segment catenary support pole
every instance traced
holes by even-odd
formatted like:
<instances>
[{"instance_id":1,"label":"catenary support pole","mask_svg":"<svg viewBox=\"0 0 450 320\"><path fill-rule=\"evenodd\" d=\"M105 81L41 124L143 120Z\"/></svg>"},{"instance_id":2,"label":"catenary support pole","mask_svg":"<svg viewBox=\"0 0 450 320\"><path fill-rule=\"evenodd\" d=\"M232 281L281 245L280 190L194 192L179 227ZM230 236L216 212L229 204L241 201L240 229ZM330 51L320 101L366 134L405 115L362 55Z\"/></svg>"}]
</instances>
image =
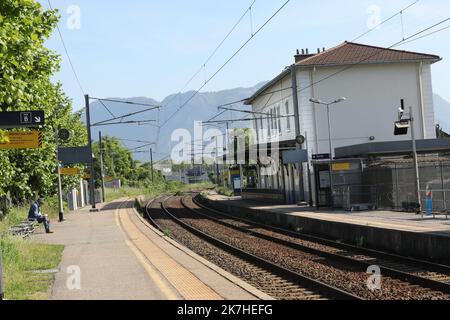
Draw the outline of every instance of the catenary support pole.
<instances>
[{"instance_id":1,"label":"catenary support pole","mask_svg":"<svg viewBox=\"0 0 450 320\"><path fill-rule=\"evenodd\" d=\"M329 160L329 172L330 192L331 208L334 208L335 203L334 202L334 197L333 176L333 156L332 139L330 115L330 107L329 109L330 104L327 104L327 111L329 140L329 151L330 155Z\"/></svg>"},{"instance_id":2,"label":"catenary support pole","mask_svg":"<svg viewBox=\"0 0 450 320\"><path fill-rule=\"evenodd\" d=\"M102 202L104 203L106 199L105 194L105 189L104 172L103 153L103 145L102 134L100 130L99 133L99 153L100 163L101 179L102 197Z\"/></svg>"},{"instance_id":3,"label":"catenary support pole","mask_svg":"<svg viewBox=\"0 0 450 320\"><path fill-rule=\"evenodd\" d=\"M307 154L307 164L308 178L309 196L309 206L312 207L314 206L313 201L313 194L312 183L310 167L310 151L308 145L308 135L306 131L305 134L305 139Z\"/></svg>"},{"instance_id":4,"label":"catenary support pole","mask_svg":"<svg viewBox=\"0 0 450 320\"><path fill-rule=\"evenodd\" d=\"M90 170L90 196L92 207L91 212L95 212L98 211L96 207L95 190L94 164L94 162L92 150L92 138L91 129L90 108L90 104L89 95L85 95L86 117L87 132L88 138L88 147L90 154L90 164L89 162Z\"/></svg>"},{"instance_id":5,"label":"catenary support pole","mask_svg":"<svg viewBox=\"0 0 450 320\"><path fill-rule=\"evenodd\" d=\"M296 66L294 63L290 68L291 74L292 92L293 102L295 121L295 132L296 138L300 136L301 127L300 126L299 101L298 103L298 92L297 81ZM303 171L303 164L298 162L299 178L299 193L300 201L304 201L304 194ZM298 150L302 149L302 145L296 144L296 149Z\"/></svg>"}]
</instances>

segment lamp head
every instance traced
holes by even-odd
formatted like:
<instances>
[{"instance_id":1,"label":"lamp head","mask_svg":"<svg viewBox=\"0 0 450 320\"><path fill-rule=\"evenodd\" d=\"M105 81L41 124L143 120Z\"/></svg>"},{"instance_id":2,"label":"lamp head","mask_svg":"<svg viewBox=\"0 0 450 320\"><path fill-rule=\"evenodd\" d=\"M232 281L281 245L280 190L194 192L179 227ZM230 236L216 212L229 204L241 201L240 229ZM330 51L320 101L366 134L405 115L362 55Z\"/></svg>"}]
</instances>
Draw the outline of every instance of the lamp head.
<instances>
[{"instance_id":1,"label":"lamp head","mask_svg":"<svg viewBox=\"0 0 450 320\"><path fill-rule=\"evenodd\" d=\"M348 99L346 97L342 97L338 99L334 102L337 103L338 103L346 101Z\"/></svg>"},{"instance_id":2,"label":"lamp head","mask_svg":"<svg viewBox=\"0 0 450 320\"><path fill-rule=\"evenodd\" d=\"M312 98L311 97L310 102L318 104L322 104L322 101L318 99Z\"/></svg>"}]
</instances>

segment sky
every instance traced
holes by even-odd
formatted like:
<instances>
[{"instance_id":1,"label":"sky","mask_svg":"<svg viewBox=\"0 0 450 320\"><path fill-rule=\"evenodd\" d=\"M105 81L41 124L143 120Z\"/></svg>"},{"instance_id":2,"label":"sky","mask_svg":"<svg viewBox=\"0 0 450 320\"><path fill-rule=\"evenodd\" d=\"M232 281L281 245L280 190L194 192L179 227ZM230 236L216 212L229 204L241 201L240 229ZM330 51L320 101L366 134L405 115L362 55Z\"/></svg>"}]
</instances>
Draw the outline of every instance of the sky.
<instances>
[{"instance_id":1,"label":"sky","mask_svg":"<svg viewBox=\"0 0 450 320\"><path fill-rule=\"evenodd\" d=\"M73 98L75 111L84 105L83 92L95 97L149 97L160 101L170 94L177 93L197 71L202 70L184 90L196 90L224 64L265 22L286 0L257 0L228 39L206 65L202 67L206 60L254 0L51 0L52 6L60 10L61 18L59 26L82 88L78 85L57 32L48 40L47 46L62 55L61 71L54 77L54 81L60 81L69 97ZM308 48L313 53L319 48L331 48L346 40L350 41L409 5L416 0L340 0L319 0L315 1L291 0L282 11L253 38L237 56L206 85L203 91L216 91L239 87L250 87L262 81L270 80L282 71L285 66L292 64L296 49ZM446 0L422 0L404 12L402 18L398 16L361 38L357 42L387 47L450 16L450 2ZM450 102L449 78L450 72L450 28L425 38L402 45L398 49L435 54L442 56L443 60L432 67L434 91ZM40 0L44 7L48 8L48 0ZM450 25L449 21L433 30Z\"/></svg>"}]
</instances>

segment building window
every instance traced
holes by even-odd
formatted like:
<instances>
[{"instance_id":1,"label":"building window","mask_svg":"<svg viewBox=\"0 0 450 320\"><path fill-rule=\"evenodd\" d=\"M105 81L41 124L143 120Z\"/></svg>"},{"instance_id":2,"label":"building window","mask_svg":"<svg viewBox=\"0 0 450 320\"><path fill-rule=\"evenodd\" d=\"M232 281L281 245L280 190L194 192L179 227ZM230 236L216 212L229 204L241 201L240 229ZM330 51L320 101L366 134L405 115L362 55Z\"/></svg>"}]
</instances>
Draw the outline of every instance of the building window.
<instances>
[{"instance_id":1,"label":"building window","mask_svg":"<svg viewBox=\"0 0 450 320\"><path fill-rule=\"evenodd\" d=\"M272 109L270 109L270 120L271 132L273 132L275 128L274 127L274 110Z\"/></svg>"},{"instance_id":2,"label":"building window","mask_svg":"<svg viewBox=\"0 0 450 320\"><path fill-rule=\"evenodd\" d=\"M290 117L287 117L286 119L287 131L290 132L291 130L291 121ZM290 114L289 101L286 101L285 104L285 108L286 116L289 116Z\"/></svg>"},{"instance_id":3,"label":"building window","mask_svg":"<svg viewBox=\"0 0 450 320\"><path fill-rule=\"evenodd\" d=\"M281 136L281 110L281 108L279 104L277 107L277 114L278 120L277 118L278 126L278 131Z\"/></svg>"}]
</instances>

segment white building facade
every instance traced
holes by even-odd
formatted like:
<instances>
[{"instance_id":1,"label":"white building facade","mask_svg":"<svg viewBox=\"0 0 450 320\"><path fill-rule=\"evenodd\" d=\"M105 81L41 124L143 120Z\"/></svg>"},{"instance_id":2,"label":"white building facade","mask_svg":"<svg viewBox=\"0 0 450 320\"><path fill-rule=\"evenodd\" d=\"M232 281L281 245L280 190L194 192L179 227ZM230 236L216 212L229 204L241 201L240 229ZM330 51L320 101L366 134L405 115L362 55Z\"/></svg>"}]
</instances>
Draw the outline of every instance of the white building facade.
<instances>
[{"instance_id":1,"label":"white building facade","mask_svg":"<svg viewBox=\"0 0 450 320\"><path fill-rule=\"evenodd\" d=\"M314 154L329 154L329 132L326 106L310 102L311 97L324 102L330 102L342 97L347 98L344 102L330 106L330 116L333 152L335 148L372 142L381 142L405 140L409 137L394 135L394 122L398 120L398 110L402 98L405 102L405 106L413 109L416 139L436 139L431 70L431 65L441 60L439 56L376 47L346 42L339 46L313 54L299 53L295 56L295 64L286 69L247 100L246 104L252 105L253 112L257 113L254 127L259 133L259 144L278 139L282 148L295 148L295 140L298 135L306 136L306 141L302 148L308 150L309 161ZM287 203L295 203L314 198L314 186L309 187L309 181L314 185L314 179L309 179L313 172L308 173L307 164L299 165L290 164L280 168L277 176L259 176L259 187L263 189L284 190ZM298 125L296 131L296 125L295 108L298 108ZM268 132L268 139L261 134L262 130Z\"/></svg>"}]
</instances>

